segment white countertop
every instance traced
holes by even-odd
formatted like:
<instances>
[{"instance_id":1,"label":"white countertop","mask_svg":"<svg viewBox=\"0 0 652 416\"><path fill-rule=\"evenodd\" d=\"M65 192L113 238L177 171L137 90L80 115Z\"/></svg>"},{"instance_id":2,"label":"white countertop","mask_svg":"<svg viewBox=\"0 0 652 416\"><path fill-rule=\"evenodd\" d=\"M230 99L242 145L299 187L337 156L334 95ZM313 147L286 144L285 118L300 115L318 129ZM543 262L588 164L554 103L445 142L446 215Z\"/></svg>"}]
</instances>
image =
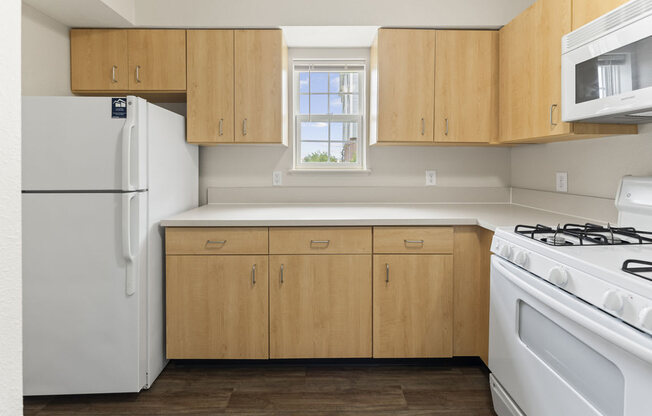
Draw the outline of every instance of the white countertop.
<instances>
[{"instance_id":1,"label":"white countertop","mask_svg":"<svg viewBox=\"0 0 652 416\"><path fill-rule=\"evenodd\" d=\"M208 204L162 220L160 225L166 227L261 226L357 226L384 225L477 225L492 230L501 226L514 226L520 224L536 225L541 224L554 226L565 223L586 223L586 219L510 204Z\"/></svg>"}]
</instances>

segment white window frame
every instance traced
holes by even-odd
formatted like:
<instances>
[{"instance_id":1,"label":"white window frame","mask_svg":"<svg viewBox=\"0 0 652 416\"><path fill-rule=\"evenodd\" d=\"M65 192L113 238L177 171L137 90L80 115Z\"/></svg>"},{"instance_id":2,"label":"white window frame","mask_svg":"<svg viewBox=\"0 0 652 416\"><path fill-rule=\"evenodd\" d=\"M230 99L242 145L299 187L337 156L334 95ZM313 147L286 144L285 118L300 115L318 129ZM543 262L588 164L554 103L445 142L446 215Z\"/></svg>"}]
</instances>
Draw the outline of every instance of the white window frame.
<instances>
[{"instance_id":1,"label":"white window frame","mask_svg":"<svg viewBox=\"0 0 652 416\"><path fill-rule=\"evenodd\" d=\"M365 59L305 59L297 58L292 61L293 95L294 149L294 170L301 171L366 171L366 76L367 64ZM299 73L305 71L296 69L297 66L320 67L314 72L327 72L322 68L332 66L334 72L343 67L351 66L358 69L350 70L359 74L359 101L359 114L350 115L336 114L317 115L313 114L300 114L300 98ZM359 122L359 134L356 153L358 161L353 163L339 162L303 162L301 158L301 135L300 122L319 122ZM319 94L329 95L330 91L330 81L328 87L328 92ZM330 150L330 123L329 125L329 152Z\"/></svg>"}]
</instances>

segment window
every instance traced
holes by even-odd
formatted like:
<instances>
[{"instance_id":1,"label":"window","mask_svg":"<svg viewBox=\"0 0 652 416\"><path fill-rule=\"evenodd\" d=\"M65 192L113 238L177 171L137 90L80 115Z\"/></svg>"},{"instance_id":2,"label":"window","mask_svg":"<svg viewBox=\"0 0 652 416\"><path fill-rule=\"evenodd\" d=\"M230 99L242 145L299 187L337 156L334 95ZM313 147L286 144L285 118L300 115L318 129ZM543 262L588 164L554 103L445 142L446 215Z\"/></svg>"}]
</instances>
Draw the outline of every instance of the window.
<instances>
[{"instance_id":1,"label":"window","mask_svg":"<svg viewBox=\"0 0 652 416\"><path fill-rule=\"evenodd\" d=\"M364 153L364 107L365 65L364 61L316 61L294 60L294 103L295 169L315 169L360 170L365 168Z\"/></svg>"}]
</instances>

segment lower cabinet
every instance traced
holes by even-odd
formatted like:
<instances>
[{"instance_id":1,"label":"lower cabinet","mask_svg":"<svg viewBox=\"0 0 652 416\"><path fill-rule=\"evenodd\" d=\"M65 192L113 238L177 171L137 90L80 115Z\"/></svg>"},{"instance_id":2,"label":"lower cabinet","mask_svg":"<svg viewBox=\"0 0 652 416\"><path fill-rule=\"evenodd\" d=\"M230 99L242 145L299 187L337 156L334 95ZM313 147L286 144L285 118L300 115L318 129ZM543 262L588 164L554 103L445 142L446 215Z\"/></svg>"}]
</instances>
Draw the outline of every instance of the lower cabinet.
<instances>
[{"instance_id":1,"label":"lower cabinet","mask_svg":"<svg viewBox=\"0 0 652 416\"><path fill-rule=\"evenodd\" d=\"M373 274L373 356L380 358L451 357L453 352L453 283L452 279L453 265L453 255L399 254L397 255L374 255Z\"/></svg>"},{"instance_id":2,"label":"lower cabinet","mask_svg":"<svg viewBox=\"0 0 652 416\"><path fill-rule=\"evenodd\" d=\"M268 255L168 255L166 262L166 296L167 358L174 359L268 359Z\"/></svg>"},{"instance_id":3,"label":"lower cabinet","mask_svg":"<svg viewBox=\"0 0 652 416\"><path fill-rule=\"evenodd\" d=\"M348 358L372 356L372 322L371 255L270 255L270 358Z\"/></svg>"}]
</instances>

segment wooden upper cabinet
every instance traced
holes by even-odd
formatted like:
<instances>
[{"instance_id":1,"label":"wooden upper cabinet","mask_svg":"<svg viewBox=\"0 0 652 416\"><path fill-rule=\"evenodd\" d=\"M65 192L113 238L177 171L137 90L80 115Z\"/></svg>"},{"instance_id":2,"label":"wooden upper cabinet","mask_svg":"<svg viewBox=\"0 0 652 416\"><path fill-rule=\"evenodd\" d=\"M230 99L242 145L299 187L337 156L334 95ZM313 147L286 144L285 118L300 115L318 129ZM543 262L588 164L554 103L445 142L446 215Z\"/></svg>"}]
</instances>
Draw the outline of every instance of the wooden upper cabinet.
<instances>
[{"instance_id":1,"label":"wooden upper cabinet","mask_svg":"<svg viewBox=\"0 0 652 416\"><path fill-rule=\"evenodd\" d=\"M166 257L166 321L167 357L173 359L268 359L268 256L224 255L171 256Z\"/></svg>"},{"instance_id":2,"label":"wooden upper cabinet","mask_svg":"<svg viewBox=\"0 0 652 416\"><path fill-rule=\"evenodd\" d=\"M71 74L71 88L73 92L80 91L125 91L129 89L128 73L127 30L101 29L71 29L70 34Z\"/></svg>"},{"instance_id":3,"label":"wooden upper cabinet","mask_svg":"<svg viewBox=\"0 0 652 416\"><path fill-rule=\"evenodd\" d=\"M538 0L499 31L499 142L540 142L595 137L618 134L637 134L637 125L627 125L576 123L565 123L561 121L561 37L571 31L571 0Z\"/></svg>"},{"instance_id":4,"label":"wooden upper cabinet","mask_svg":"<svg viewBox=\"0 0 652 416\"><path fill-rule=\"evenodd\" d=\"M572 31L590 22L627 2L628 0L572 0Z\"/></svg>"},{"instance_id":5,"label":"wooden upper cabinet","mask_svg":"<svg viewBox=\"0 0 652 416\"><path fill-rule=\"evenodd\" d=\"M373 266L373 354L375 358L406 358L451 357L453 352L453 255L439 255L401 254L399 255L374 255Z\"/></svg>"},{"instance_id":6,"label":"wooden upper cabinet","mask_svg":"<svg viewBox=\"0 0 652 416\"><path fill-rule=\"evenodd\" d=\"M372 311L371 255L270 255L270 358L348 358L372 356Z\"/></svg>"},{"instance_id":7,"label":"wooden upper cabinet","mask_svg":"<svg viewBox=\"0 0 652 416\"><path fill-rule=\"evenodd\" d=\"M191 143L200 143L205 144L229 142L234 142L234 30L187 30L187 141Z\"/></svg>"},{"instance_id":8,"label":"wooden upper cabinet","mask_svg":"<svg viewBox=\"0 0 652 416\"><path fill-rule=\"evenodd\" d=\"M148 29L128 30L129 82L129 89L136 91L186 91L186 30Z\"/></svg>"},{"instance_id":9,"label":"wooden upper cabinet","mask_svg":"<svg viewBox=\"0 0 652 416\"><path fill-rule=\"evenodd\" d=\"M436 36L435 81L435 101L434 136L436 142L469 143L485 143L497 140L498 134L498 31L437 30Z\"/></svg>"},{"instance_id":10,"label":"wooden upper cabinet","mask_svg":"<svg viewBox=\"0 0 652 416\"><path fill-rule=\"evenodd\" d=\"M435 93L435 31L419 29L380 29L372 46L370 63L372 86L371 123L377 124L371 127L371 143L394 142L433 142L433 124Z\"/></svg>"},{"instance_id":11,"label":"wooden upper cabinet","mask_svg":"<svg viewBox=\"0 0 652 416\"><path fill-rule=\"evenodd\" d=\"M281 30L236 30L234 34L235 54L234 66L235 70L235 142L268 143L287 143L287 48Z\"/></svg>"}]
</instances>

